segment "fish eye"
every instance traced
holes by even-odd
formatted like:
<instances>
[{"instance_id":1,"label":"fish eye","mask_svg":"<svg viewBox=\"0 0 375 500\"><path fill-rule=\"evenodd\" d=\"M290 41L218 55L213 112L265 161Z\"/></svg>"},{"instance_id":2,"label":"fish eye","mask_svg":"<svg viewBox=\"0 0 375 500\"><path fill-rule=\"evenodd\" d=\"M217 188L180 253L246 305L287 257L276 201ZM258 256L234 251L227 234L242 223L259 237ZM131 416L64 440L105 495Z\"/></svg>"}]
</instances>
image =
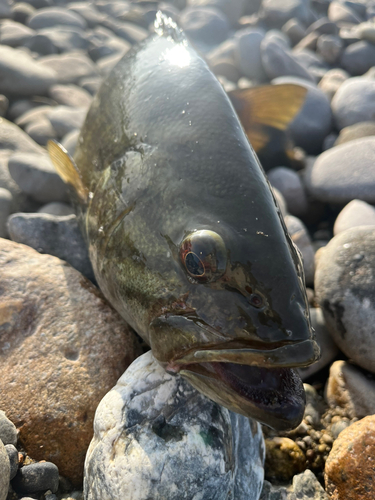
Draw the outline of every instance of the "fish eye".
<instances>
[{"instance_id":1,"label":"fish eye","mask_svg":"<svg viewBox=\"0 0 375 500\"><path fill-rule=\"evenodd\" d=\"M227 264L227 254L224 242L220 235L212 231L206 230L200 230L193 233L184 238L180 246L180 258L183 265L189 276L201 283L206 283L214 281L221 277L225 272Z\"/></svg>"},{"instance_id":2,"label":"fish eye","mask_svg":"<svg viewBox=\"0 0 375 500\"><path fill-rule=\"evenodd\" d=\"M248 300L251 305L256 308L262 308L264 305L264 299L259 295L255 293L253 293L249 298Z\"/></svg>"}]
</instances>

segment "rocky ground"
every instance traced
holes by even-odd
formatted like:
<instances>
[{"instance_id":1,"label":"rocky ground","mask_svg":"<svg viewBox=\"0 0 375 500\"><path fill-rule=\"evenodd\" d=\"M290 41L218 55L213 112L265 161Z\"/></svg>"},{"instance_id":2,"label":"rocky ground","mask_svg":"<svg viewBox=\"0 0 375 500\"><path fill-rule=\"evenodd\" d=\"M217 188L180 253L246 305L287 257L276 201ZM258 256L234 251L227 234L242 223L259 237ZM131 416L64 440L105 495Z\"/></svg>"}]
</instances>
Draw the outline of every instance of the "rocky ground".
<instances>
[{"instance_id":1,"label":"rocky ground","mask_svg":"<svg viewBox=\"0 0 375 500\"><path fill-rule=\"evenodd\" d=\"M132 46L152 33L155 14L159 8L176 20L228 90L266 83L295 82L307 88L306 103L288 128L302 162L299 171L280 165L267 172L282 209L289 232L303 254L312 320L322 351L322 360L301 372L306 383L307 405L303 422L292 432L277 434L264 427L266 447L265 477L261 500L311 500L375 500L375 270L375 1L371 0L175 0L169 2L104 0L0 0L0 229L0 380L0 499L82 499L83 460L91 439L95 408L132 361L143 351L136 336L110 307L95 286L91 265L64 185L53 168L45 149L48 139L57 139L73 155L85 114L103 78Z\"/></svg>"}]
</instances>

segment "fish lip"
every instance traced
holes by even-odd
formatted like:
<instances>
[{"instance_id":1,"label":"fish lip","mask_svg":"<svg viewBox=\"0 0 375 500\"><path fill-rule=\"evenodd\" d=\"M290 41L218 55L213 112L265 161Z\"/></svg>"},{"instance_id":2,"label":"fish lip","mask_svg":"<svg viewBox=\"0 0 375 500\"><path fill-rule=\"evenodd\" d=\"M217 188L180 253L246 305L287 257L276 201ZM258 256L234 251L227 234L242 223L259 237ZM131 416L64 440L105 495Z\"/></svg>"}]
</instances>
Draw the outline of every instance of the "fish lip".
<instances>
[{"instance_id":1,"label":"fish lip","mask_svg":"<svg viewBox=\"0 0 375 500\"><path fill-rule=\"evenodd\" d=\"M292 368L308 366L318 360L320 356L320 348L314 339L308 339L292 344L286 344L274 349L250 349L246 348L236 349L197 349L180 358L173 360L174 371L183 367L189 369L183 365L215 362L240 364L258 366L264 368Z\"/></svg>"}]
</instances>

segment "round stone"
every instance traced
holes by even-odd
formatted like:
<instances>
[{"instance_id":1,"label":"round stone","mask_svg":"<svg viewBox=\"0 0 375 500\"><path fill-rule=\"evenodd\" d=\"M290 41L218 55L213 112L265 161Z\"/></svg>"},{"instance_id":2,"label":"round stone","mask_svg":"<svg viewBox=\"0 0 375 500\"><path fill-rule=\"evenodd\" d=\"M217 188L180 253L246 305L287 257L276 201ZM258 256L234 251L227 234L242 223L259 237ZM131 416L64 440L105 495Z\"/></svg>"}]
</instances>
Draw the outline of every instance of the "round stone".
<instances>
[{"instance_id":1,"label":"round stone","mask_svg":"<svg viewBox=\"0 0 375 500\"><path fill-rule=\"evenodd\" d=\"M326 247L320 249L316 257L315 289L317 301L322 309L327 327L339 348L351 359L357 364L371 372L375 372L375 232L373 226L361 226L352 228L340 233L331 240Z\"/></svg>"},{"instance_id":2,"label":"round stone","mask_svg":"<svg viewBox=\"0 0 375 500\"><path fill-rule=\"evenodd\" d=\"M375 66L375 46L371 43L367 41L363 40L352 44L347 47L344 51L341 58L341 66L353 76L362 75L368 71L371 67Z\"/></svg>"},{"instance_id":3,"label":"round stone","mask_svg":"<svg viewBox=\"0 0 375 500\"><path fill-rule=\"evenodd\" d=\"M375 121L375 80L366 79L357 77L348 79L342 83L333 97L331 105L335 122L339 129L353 125L360 122L369 121Z\"/></svg>"},{"instance_id":4,"label":"round stone","mask_svg":"<svg viewBox=\"0 0 375 500\"><path fill-rule=\"evenodd\" d=\"M332 148L319 155L313 164L307 167L304 176L305 185L309 193L315 198L323 202L343 205L355 199L357 199L371 203L375 203L375 171L373 167L373 160L375 153L375 136L358 139Z\"/></svg>"},{"instance_id":5,"label":"round stone","mask_svg":"<svg viewBox=\"0 0 375 500\"><path fill-rule=\"evenodd\" d=\"M374 226L375 230L375 207L363 201L355 199L348 203L340 212L336 219L333 230L334 236L350 228L360 226Z\"/></svg>"}]
</instances>

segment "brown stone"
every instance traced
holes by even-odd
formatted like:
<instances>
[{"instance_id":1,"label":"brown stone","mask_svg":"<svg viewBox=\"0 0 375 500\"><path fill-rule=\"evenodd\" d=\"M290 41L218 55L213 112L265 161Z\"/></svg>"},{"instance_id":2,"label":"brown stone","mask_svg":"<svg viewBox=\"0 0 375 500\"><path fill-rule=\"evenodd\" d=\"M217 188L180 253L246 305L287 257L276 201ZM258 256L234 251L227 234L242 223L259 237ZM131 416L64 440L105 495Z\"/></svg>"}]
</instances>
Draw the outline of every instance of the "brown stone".
<instances>
[{"instance_id":1,"label":"brown stone","mask_svg":"<svg viewBox=\"0 0 375 500\"><path fill-rule=\"evenodd\" d=\"M365 417L361 420L354 423L340 433L339 437L335 441L332 449L327 459L325 467L325 478L326 488L331 500L375 500L375 415Z\"/></svg>"},{"instance_id":2,"label":"brown stone","mask_svg":"<svg viewBox=\"0 0 375 500\"><path fill-rule=\"evenodd\" d=\"M93 420L96 407L104 395L111 389L127 367L141 352L136 338L127 325L109 305L96 287L65 262L49 255L43 255L26 246L0 238L0 377L1 383L0 406L19 430L19 440L32 459L50 461L57 465L61 474L78 486L82 481L85 454L93 434Z\"/></svg>"},{"instance_id":3,"label":"brown stone","mask_svg":"<svg viewBox=\"0 0 375 500\"><path fill-rule=\"evenodd\" d=\"M291 439L284 437L275 437L272 439L266 439L265 442L266 448L265 471L265 475L267 480L287 481L291 480L294 475L303 472L306 468L306 458L300 447Z\"/></svg>"}]
</instances>

